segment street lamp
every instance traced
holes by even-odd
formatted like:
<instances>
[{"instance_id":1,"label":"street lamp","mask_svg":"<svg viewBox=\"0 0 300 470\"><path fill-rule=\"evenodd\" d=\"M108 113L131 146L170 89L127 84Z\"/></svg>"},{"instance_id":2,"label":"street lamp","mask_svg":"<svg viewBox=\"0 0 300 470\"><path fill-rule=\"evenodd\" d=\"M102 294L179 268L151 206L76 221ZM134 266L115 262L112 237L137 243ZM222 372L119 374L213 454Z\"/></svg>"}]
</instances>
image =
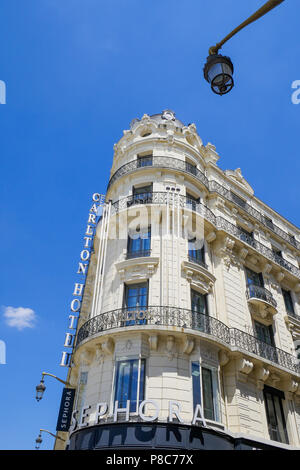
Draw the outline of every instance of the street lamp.
<instances>
[{"instance_id":1,"label":"street lamp","mask_svg":"<svg viewBox=\"0 0 300 470\"><path fill-rule=\"evenodd\" d=\"M36 386L36 400L39 402L41 400L46 389L46 387L44 384L44 377L45 375L50 376L54 378L60 382L67 386L70 386L69 382L64 381L56 376L52 374L44 372L43 371L42 376L40 383Z\"/></svg>"},{"instance_id":2,"label":"street lamp","mask_svg":"<svg viewBox=\"0 0 300 470\"><path fill-rule=\"evenodd\" d=\"M230 58L218 54L219 49L232 37L243 28L263 16L285 0L268 0L265 4L246 20L225 37L225 38L214 46L210 47L206 63L203 70L205 79L210 83L212 91L217 94L222 95L226 94L233 88L234 84L233 77L232 77L234 68Z\"/></svg>"},{"instance_id":3,"label":"street lamp","mask_svg":"<svg viewBox=\"0 0 300 470\"><path fill-rule=\"evenodd\" d=\"M212 90L217 94L222 95L227 93L233 88L234 84L233 77L232 78L234 68L232 63L229 57L226 57L219 54L215 54L207 56L207 62L204 69L204 77L211 85Z\"/></svg>"},{"instance_id":4,"label":"street lamp","mask_svg":"<svg viewBox=\"0 0 300 470\"><path fill-rule=\"evenodd\" d=\"M42 437L41 433L44 432L48 433L49 434L55 438L61 440L61 441L65 441L65 439L63 439L59 436L54 434L49 431L44 429L40 429L39 434L35 441L36 444L35 449L38 450L40 449L40 446L42 442Z\"/></svg>"}]
</instances>

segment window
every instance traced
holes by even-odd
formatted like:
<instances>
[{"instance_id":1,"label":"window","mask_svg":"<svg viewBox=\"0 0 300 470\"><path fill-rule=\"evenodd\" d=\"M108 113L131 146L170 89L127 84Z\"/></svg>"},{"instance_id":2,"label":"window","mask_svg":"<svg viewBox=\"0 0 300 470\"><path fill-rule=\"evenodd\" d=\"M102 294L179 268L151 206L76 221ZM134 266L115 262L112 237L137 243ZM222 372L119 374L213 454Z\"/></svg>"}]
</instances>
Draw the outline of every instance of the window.
<instances>
[{"instance_id":1,"label":"window","mask_svg":"<svg viewBox=\"0 0 300 470\"><path fill-rule=\"evenodd\" d=\"M192 163L191 163L187 161L185 163L186 171L194 175L197 175L197 166Z\"/></svg>"},{"instance_id":2,"label":"window","mask_svg":"<svg viewBox=\"0 0 300 470\"><path fill-rule=\"evenodd\" d=\"M233 202L243 208L245 208L246 204L247 204L246 201L234 193L230 191L231 198L232 202Z\"/></svg>"},{"instance_id":3,"label":"window","mask_svg":"<svg viewBox=\"0 0 300 470\"><path fill-rule=\"evenodd\" d=\"M137 159L137 165L139 169L139 167L152 166L153 161L153 157L152 154L148 154L150 155L138 156ZM145 137L145 136L146 135L142 136ZM148 135L150 135L149 133Z\"/></svg>"},{"instance_id":4,"label":"window","mask_svg":"<svg viewBox=\"0 0 300 470\"><path fill-rule=\"evenodd\" d=\"M186 193L186 204L188 209L191 208L192 210L196 210L197 205L200 201L200 199L199 197L197 198L188 193Z\"/></svg>"},{"instance_id":5,"label":"window","mask_svg":"<svg viewBox=\"0 0 300 470\"><path fill-rule=\"evenodd\" d=\"M191 289L191 299L192 321L192 328L209 333L210 331L210 325L208 316L207 299L207 294L202 294L198 292Z\"/></svg>"},{"instance_id":6,"label":"window","mask_svg":"<svg viewBox=\"0 0 300 470\"><path fill-rule=\"evenodd\" d=\"M152 201L152 190L153 192L152 184L146 186L135 188L134 186L132 192L133 193L131 198L129 198L127 202L127 206L130 206L134 204L142 204L151 203Z\"/></svg>"},{"instance_id":7,"label":"window","mask_svg":"<svg viewBox=\"0 0 300 470\"><path fill-rule=\"evenodd\" d=\"M202 404L203 408L204 417L209 420L218 421L220 420L219 413L219 397L218 386L217 371L209 367L203 366L201 368L199 362L192 362L192 380L193 402L193 409L195 410L197 404Z\"/></svg>"},{"instance_id":8,"label":"window","mask_svg":"<svg viewBox=\"0 0 300 470\"><path fill-rule=\"evenodd\" d=\"M144 400L145 378L145 359L133 359L131 360L118 361L116 365L115 386L115 396L114 401L118 401L118 408L126 408L127 400L130 400L130 412L137 412L139 404Z\"/></svg>"},{"instance_id":9,"label":"window","mask_svg":"<svg viewBox=\"0 0 300 470\"><path fill-rule=\"evenodd\" d=\"M124 300L124 306L128 311L128 317L130 318L130 312L132 311L134 316L136 311L138 311L138 315L140 318L142 312L146 310L148 306L148 282L142 283L129 285L125 285ZM147 319L140 319L135 317L125 322L125 326L128 326L136 324L145 324Z\"/></svg>"},{"instance_id":10,"label":"window","mask_svg":"<svg viewBox=\"0 0 300 470\"><path fill-rule=\"evenodd\" d=\"M149 185L137 188L133 187L133 199L134 203L144 203L151 202L152 200L152 193L153 189L152 188L152 184Z\"/></svg>"},{"instance_id":11,"label":"window","mask_svg":"<svg viewBox=\"0 0 300 470\"><path fill-rule=\"evenodd\" d=\"M76 410L77 410L79 419L80 419L83 407L84 407L85 401L86 388L88 375L88 372L81 372L80 375L78 387L77 391L77 395Z\"/></svg>"},{"instance_id":12,"label":"window","mask_svg":"<svg viewBox=\"0 0 300 470\"><path fill-rule=\"evenodd\" d=\"M257 342L256 347L257 345L257 351L260 356L265 358L273 362L277 363L278 361L277 351L275 346L274 335L272 325L265 325L259 322L255 321L254 324L254 328L256 335Z\"/></svg>"},{"instance_id":13,"label":"window","mask_svg":"<svg viewBox=\"0 0 300 470\"><path fill-rule=\"evenodd\" d=\"M207 267L205 263L205 260L204 243L201 248L199 248L199 244L201 247L201 242L195 238L188 241L188 254L189 260L197 263L205 267Z\"/></svg>"},{"instance_id":14,"label":"window","mask_svg":"<svg viewBox=\"0 0 300 470\"><path fill-rule=\"evenodd\" d=\"M292 298L291 293L292 292L282 289L282 292L284 300L285 306L287 313L292 314L290 315L295 315L294 307Z\"/></svg>"},{"instance_id":15,"label":"window","mask_svg":"<svg viewBox=\"0 0 300 470\"><path fill-rule=\"evenodd\" d=\"M268 386L264 386L264 397L266 412L268 426L270 437L273 440L284 443L289 444L287 433L285 420L283 410L282 403L282 399L284 399L284 393L278 390Z\"/></svg>"},{"instance_id":16,"label":"window","mask_svg":"<svg viewBox=\"0 0 300 470\"><path fill-rule=\"evenodd\" d=\"M274 337L273 330L271 325L267 326L256 321L254 323L255 327L256 337L261 341L272 346L274 346Z\"/></svg>"},{"instance_id":17,"label":"window","mask_svg":"<svg viewBox=\"0 0 300 470\"><path fill-rule=\"evenodd\" d=\"M272 229L273 231L274 227L272 219L264 215L263 218L266 226Z\"/></svg>"},{"instance_id":18,"label":"window","mask_svg":"<svg viewBox=\"0 0 300 470\"><path fill-rule=\"evenodd\" d=\"M277 247L272 247L272 252L273 250L274 255L280 257L282 260L282 251L276 248Z\"/></svg>"},{"instance_id":19,"label":"window","mask_svg":"<svg viewBox=\"0 0 300 470\"><path fill-rule=\"evenodd\" d=\"M151 227L149 226L146 230L136 229L137 233L128 236L127 251L127 259L138 257L150 256L151 248Z\"/></svg>"},{"instance_id":20,"label":"window","mask_svg":"<svg viewBox=\"0 0 300 470\"><path fill-rule=\"evenodd\" d=\"M253 285L254 286L264 287L264 284L263 277L262 273L257 273L248 268L246 268L246 270L247 286L249 287Z\"/></svg>"},{"instance_id":21,"label":"window","mask_svg":"<svg viewBox=\"0 0 300 470\"><path fill-rule=\"evenodd\" d=\"M288 234L289 240L292 245L296 247L297 245L295 236L291 234Z\"/></svg>"},{"instance_id":22,"label":"window","mask_svg":"<svg viewBox=\"0 0 300 470\"><path fill-rule=\"evenodd\" d=\"M241 227L239 227L240 235L240 240L241 240L245 242L254 247L255 247L255 241L253 236L253 232L249 232L243 228Z\"/></svg>"}]
</instances>

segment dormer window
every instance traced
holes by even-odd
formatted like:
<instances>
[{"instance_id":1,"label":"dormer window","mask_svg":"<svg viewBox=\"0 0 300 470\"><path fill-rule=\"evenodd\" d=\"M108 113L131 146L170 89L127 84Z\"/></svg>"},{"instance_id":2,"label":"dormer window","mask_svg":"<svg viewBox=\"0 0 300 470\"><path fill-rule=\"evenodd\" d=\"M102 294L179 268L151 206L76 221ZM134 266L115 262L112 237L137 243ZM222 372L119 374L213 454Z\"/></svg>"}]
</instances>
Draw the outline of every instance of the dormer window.
<instances>
[{"instance_id":1,"label":"dormer window","mask_svg":"<svg viewBox=\"0 0 300 470\"><path fill-rule=\"evenodd\" d=\"M231 200L236 204L243 208L245 208L246 204L247 204L246 201L231 191L230 190L231 196Z\"/></svg>"},{"instance_id":2,"label":"dormer window","mask_svg":"<svg viewBox=\"0 0 300 470\"><path fill-rule=\"evenodd\" d=\"M198 174L197 173L197 166L194 164L188 161L186 161L185 164L186 167L186 171L194 175Z\"/></svg>"},{"instance_id":3,"label":"dormer window","mask_svg":"<svg viewBox=\"0 0 300 470\"><path fill-rule=\"evenodd\" d=\"M272 219L264 215L263 217L264 219L265 225L273 230L274 228L274 227Z\"/></svg>"},{"instance_id":4,"label":"dormer window","mask_svg":"<svg viewBox=\"0 0 300 470\"><path fill-rule=\"evenodd\" d=\"M274 255L279 257L282 258L282 251L276 248L277 247L272 247L272 252L273 250Z\"/></svg>"},{"instance_id":5,"label":"dormer window","mask_svg":"<svg viewBox=\"0 0 300 470\"><path fill-rule=\"evenodd\" d=\"M137 164L138 168L148 166L152 166L153 155L151 154L147 154L149 155L141 155L143 156L138 155L137 158Z\"/></svg>"},{"instance_id":6,"label":"dormer window","mask_svg":"<svg viewBox=\"0 0 300 470\"><path fill-rule=\"evenodd\" d=\"M140 135L142 136L140 137L146 137L152 134L152 132L150 131L146 131Z\"/></svg>"}]
</instances>

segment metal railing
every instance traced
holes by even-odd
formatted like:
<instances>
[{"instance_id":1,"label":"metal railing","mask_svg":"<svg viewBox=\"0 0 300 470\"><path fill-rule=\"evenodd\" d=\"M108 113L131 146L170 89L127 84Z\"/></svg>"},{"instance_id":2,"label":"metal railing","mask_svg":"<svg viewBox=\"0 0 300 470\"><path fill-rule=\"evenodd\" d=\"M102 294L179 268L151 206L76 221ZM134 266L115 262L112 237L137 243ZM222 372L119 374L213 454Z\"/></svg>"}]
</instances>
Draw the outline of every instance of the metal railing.
<instances>
[{"instance_id":1,"label":"metal railing","mask_svg":"<svg viewBox=\"0 0 300 470\"><path fill-rule=\"evenodd\" d=\"M121 199L112 204L111 214L113 215L122 210L136 204L168 204L171 206L173 202L179 201L179 206L183 209L191 210L202 216L206 220L212 224L218 230L222 230L250 246L267 258L287 270L298 278L300 278L300 269L284 259L272 250L253 238L250 234L248 235L237 226L220 216L215 216L211 210L199 202L190 203L189 197L177 194L166 192L154 192L150 193L145 193L145 198L141 193L139 198L135 200L135 196L129 196Z\"/></svg>"},{"instance_id":2,"label":"metal railing","mask_svg":"<svg viewBox=\"0 0 300 470\"><path fill-rule=\"evenodd\" d=\"M250 285L247 285L246 294L247 299L255 298L260 299L270 304L275 308L277 308L277 303L275 299L273 297L271 292L265 288L261 286L252 284L248 284Z\"/></svg>"},{"instance_id":3,"label":"metal railing","mask_svg":"<svg viewBox=\"0 0 300 470\"><path fill-rule=\"evenodd\" d=\"M206 269L208 269L208 266L207 265L202 259L198 258L195 256L188 254L188 257L189 261L197 264L205 268Z\"/></svg>"},{"instance_id":4,"label":"metal railing","mask_svg":"<svg viewBox=\"0 0 300 470\"><path fill-rule=\"evenodd\" d=\"M147 249L145 250L127 251L126 255L126 259L130 259L142 257L149 257L151 253L151 249Z\"/></svg>"},{"instance_id":5,"label":"metal railing","mask_svg":"<svg viewBox=\"0 0 300 470\"><path fill-rule=\"evenodd\" d=\"M248 203L228 189L223 186L215 180L209 181L205 174L196 167L188 162L173 157L157 156L153 156L151 161L147 156L147 162L143 165L139 162L140 159L133 160L121 166L112 176L109 181L107 189L119 178L137 169L148 167L170 168L190 174L197 178L211 193L215 192L241 208L248 214L257 219L262 224L281 238L294 247L300 250L300 243L290 234L286 232L272 222L272 223L266 219L264 214L251 206Z\"/></svg>"},{"instance_id":6,"label":"metal railing","mask_svg":"<svg viewBox=\"0 0 300 470\"><path fill-rule=\"evenodd\" d=\"M81 327L78 331L76 342L76 348L85 340L99 333L109 330L117 328L153 325L170 327L178 327L184 329L191 329L195 331L203 333L228 346L229 350L235 348L241 352L253 354L296 373L300 375L300 367L295 357L288 353L262 341L255 337L245 332L235 328L230 328L220 321L210 316L186 309L167 306L150 306L135 309L131 308L124 308L111 311L104 313L90 319L85 323Z\"/></svg>"}]
</instances>

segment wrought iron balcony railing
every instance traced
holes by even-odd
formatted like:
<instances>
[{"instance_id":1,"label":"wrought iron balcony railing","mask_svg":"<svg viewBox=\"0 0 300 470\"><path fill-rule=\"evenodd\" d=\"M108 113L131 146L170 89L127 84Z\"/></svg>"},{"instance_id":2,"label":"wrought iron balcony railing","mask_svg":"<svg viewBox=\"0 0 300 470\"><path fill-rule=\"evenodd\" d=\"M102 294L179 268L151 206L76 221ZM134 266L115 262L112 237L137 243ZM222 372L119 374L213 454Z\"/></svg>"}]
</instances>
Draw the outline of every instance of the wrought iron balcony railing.
<instances>
[{"instance_id":1,"label":"wrought iron balcony railing","mask_svg":"<svg viewBox=\"0 0 300 470\"><path fill-rule=\"evenodd\" d=\"M286 352L268 344L245 332L235 328L230 328L220 321L215 318L191 310L166 306L150 306L135 309L129 308L124 308L111 311L104 313L90 319L85 323L81 327L78 331L76 342L76 348L85 340L97 334L113 329L118 328L153 325L170 327L178 327L182 329L191 329L209 336L218 342L220 342L231 350L236 349L247 354L252 354L285 368L295 373L300 374L300 367L295 357Z\"/></svg>"},{"instance_id":2,"label":"wrought iron balcony railing","mask_svg":"<svg viewBox=\"0 0 300 470\"><path fill-rule=\"evenodd\" d=\"M189 254L188 257L189 261L197 264L205 268L206 269L208 269L208 267L206 263L201 259L196 257L197 256L193 256Z\"/></svg>"},{"instance_id":3,"label":"wrought iron balcony railing","mask_svg":"<svg viewBox=\"0 0 300 470\"><path fill-rule=\"evenodd\" d=\"M177 194L165 192L153 192L151 193L145 193L146 196L135 200L133 196L126 197L119 200L112 204L112 215L120 211L125 209L129 206L137 204L169 204L170 206L178 204L178 200L180 207L196 212L213 225L217 230L221 230L240 240L250 246L265 257L274 262L294 275L298 278L300 278L300 269L277 254L272 250L253 238L250 234L248 235L238 227L222 217L214 215L212 211L201 203L196 202L191 206L189 197Z\"/></svg>"},{"instance_id":4,"label":"wrought iron balcony railing","mask_svg":"<svg viewBox=\"0 0 300 470\"><path fill-rule=\"evenodd\" d=\"M170 168L190 174L197 178L211 193L216 193L222 196L242 209L248 214L257 220L266 227L288 243L299 250L300 250L300 242L297 241L294 236L286 232L272 222L271 224L264 214L251 206L244 200L227 189L215 180L209 181L203 172L201 171L195 166L183 160L171 157L161 156L154 156L152 157L145 157L145 163L141 163L140 159L133 160L121 166L112 176L108 184L108 189L115 181L121 177L138 169L151 166L153 167L166 168Z\"/></svg>"},{"instance_id":5,"label":"wrought iron balcony railing","mask_svg":"<svg viewBox=\"0 0 300 470\"><path fill-rule=\"evenodd\" d=\"M151 253L151 250L149 249L145 250L133 251L127 251L126 258L126 259L130 259L142 257L149 257Z\"/></svg>"},{"instance_id":6,"label":"wrought iron balcony railing","mask_svg":"<svg viewBox=\"0 0 300 470\"><path fill-rule=\"evenodd\" d=\"M277 308L277 303L275 299L273 297L271 292L265 288L264 287L252 284L248 284L250 285L247 285L246 294L247 299L251 299L253 298L262 300L268 303L274 307L275 308Z\"/></svg>"}]
</instances>

